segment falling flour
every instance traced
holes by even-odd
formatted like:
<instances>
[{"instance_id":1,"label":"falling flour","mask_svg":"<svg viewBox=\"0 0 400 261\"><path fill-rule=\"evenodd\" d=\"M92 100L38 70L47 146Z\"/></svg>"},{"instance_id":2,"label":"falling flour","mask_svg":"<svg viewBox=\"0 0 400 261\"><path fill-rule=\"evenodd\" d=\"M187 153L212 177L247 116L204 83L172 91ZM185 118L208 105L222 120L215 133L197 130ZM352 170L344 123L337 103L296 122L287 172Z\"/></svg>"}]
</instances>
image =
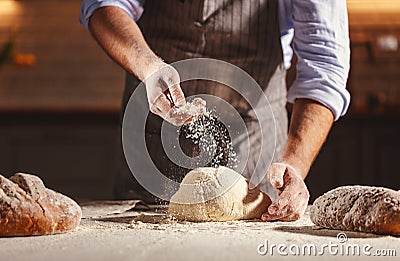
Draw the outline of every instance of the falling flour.
<instances>
[{"instance_id":1,"label":"falling flour","mask_svg":"<svg viewBox=\"0 0 400 261\"><path fill-rule=\"evenodd\" d=\"M205 109L198 119L195 119L184 125L183 125L179 131L183 133L184 137L191 140L195 145L199 146L201 153L205 153L208 159L211 159L205 167L212 167L216 168L220 166L225 166L233 169L237 167L238 160L237 159L237 155L233 147L227 127L222 123L214 110ZM200 108L196 105L201 103L197 100L201 98L195 98L192 103L187 103L187 109L190 111L198 112ZM185 108L181 109L185 111Z\"/></svg>"}]
</instances>

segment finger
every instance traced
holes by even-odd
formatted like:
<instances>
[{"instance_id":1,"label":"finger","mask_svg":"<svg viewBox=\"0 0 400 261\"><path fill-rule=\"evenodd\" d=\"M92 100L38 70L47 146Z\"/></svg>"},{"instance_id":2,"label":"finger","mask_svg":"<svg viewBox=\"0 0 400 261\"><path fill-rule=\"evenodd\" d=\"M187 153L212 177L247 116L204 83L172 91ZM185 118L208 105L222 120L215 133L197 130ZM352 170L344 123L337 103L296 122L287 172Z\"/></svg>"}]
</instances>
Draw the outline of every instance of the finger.
<instances>
[{"instance_id":1,"label":"finger","mask_svg":"<svg viewBox=\"0 0 400 261\"><path fill-rule=\"evenodd\" d=\"M206 101L200 98L195 98L192 103L193 104L199 108L201 109L198 109L198 113L195 116L194 120L196 120L200 118L200 116L206 113Z\"/></svg>"},{"instance_id":2,"label":"finger","mask_svg":"<svg viewBox=\"0 0 400 261\"><path fill-rule=\"evenodd\" d=\"M293 203L303 190L297 183L292 181L293 182L287 182L287 183L284 188L280 194L278 199L271 204L268 209L269 213L272 213L281 211L287 206Z\"/></svg>"},{"instance_id":3,"label":"finger","mask_svg":"<svg viewBox=\"0 0 400 261\"><path fill-rule=\"evenodd\" d=\"M295 221L301 218L304 214L306 210L308 204L308 200L305 200L302 198L299 200L304 200L304 202L306 203L300 204L302 203L298 204L298 206L292 213L285 217L280 220L282 221Z\"/></svg>"},{"instance_id":4,"label":"finger","mask_svg":"<svg viewBox=\"0 0 400 261\"><path fill-rule=\"evenodd\" d=\"M154 106L153 105L150 111L157 115L161 115L161 111L158 107Z\"/></svg>"},{"instance_id":5,"label":"finger","mask_svg":"<svg viewBox=\"0 0 400 261\"><path fill-rule=\"evenodd\" d=\"M271 214L282 213L286 211L285 209L290 205L293 204L294 199L298 197L299 193L297 189L293 188L293 185L289 184L288 184L279 196L279 198L271 203L271 204L268 208L268 213ZM295 191L294 193L292 192Z\"/></svg>"},{"instance_id":6,"label":"finger","mask_svg":"<svg viewBox=\"0 0 400 261\"><path fill-rule=\"evenodd\" d=\"M308 192L307 195L300 193L298 197L297 202L303 202L299 204L298 203L299 207L297 209L297 213L299 213L301 217L302 216L303 216L307 208L309 200L309 196Z\"/></svg>"},{"instance_id":7,"label":"finger","mask_svg":"<svg viewBox=\"0 0 400 261\"><path fill-rule=\"evenodd\" d=\"M285 206L289 204L289 198L287 197L282 197L280 196L277 201L272 202L270 206L268 208L268 213L273 214L274 214L278 212L284 208Z\"/></svg>"},{"instance_id":8,"label":"finger","mask_svg":"<svg viewBox=\"0 0 400 261\"><path fill-rule=\"evenodd\" d=\"M287 203L277 205L277 207L274 213L280 214L284 216L287 216L293 213L296 207L294 203L294 200L289 201L288 199L286 202ZM271 213L269 209L268 208L270 214Z\"/></svg>"},{"instance_id":9,"label":"finger","mask_svg":"<svg viewBox=\"0 0 400 261\"><path fill-rule=\"evenodd\" d=\"M177 107L173 107L168 113L166 116L166 119L171 123L177 126L179 126L185 124L185 123L190 121L193 117L191 114L183 111L180 111Z\"/></svg>"},{"instance_id":10,"label":"finger","mask_svg":"<svg viewBox=\"0 0 400 261\"><path fill-rule=\"evenodd\" d=\"M176 84L169 88L169 91L173 100L174 105L178 107L184 106L186 104L185 99L184 93L183 92L179 84Z\"/></svg>"},{"instance_id":11,"label":"finger","mask_svg":"<svg viewBox=\"0 0 400 261\"><path fill-rule=\"evenodd\" d=\"M283 221L293 221L297 220L303 215L305 211L302 210L302 207L296 209L291 206L287 205L282 211L272 214L268 213L269 212L263 214L261 218L264 221L278 221L276 220Z\"/></svg>"},{"instance_id":12,"label":"finger","mask_svg":"<svg viewBox=\"0 0 400 261\"><path fill-rule=\"evenodd\" d=\"M199 113L195 115L189 114L187 115L185 120L184 120L183 124L185 124L198 120L200 117L204 112L201 109Z\"/></svg>"},{"instance_id":13,"label":"finger","mask_svg":"<svg viewBox=\"0 0 400 261\"><path fill-rule=\"evenodd\" d=\"M289 215L273 215L266 213L264 213L261 218L262 220L267 222L270 221L281 221L288 222L295 221L301 218L302 216L302 215L298 213L294 213Z\"/></svg>"},{"instance_id":14,"label":"finger","mask_svg":"<svg viewBox=\"0 0 400 261\"><path fill-rule=\"evenodd\" d=\"M276 211L280 211L284 209L287 205L291 205L295 208L297 209L303 205L305 205L302 203L308 204L309 197L309 193L306 187L301 183L296 180L291 179L284 188L279 196L278 200L275 201L268 207L272 209L275 208Z\"/></svg>"},{"instance_id":15,"label":"finger","mask_svg":"<svg viewBox=\"0 0 400 261\"><path fill-rule=\"evenodd\" d=\"M193 116L189 118L182 123L185 124L186 124L198 119L198 117Z\"/></svg>"},{"instance_id":16,"label":"finger","mask_svg":"<svg viewBox=\"0 0 400 261\"><path fill-rule=\"evenodd\" d=\"M172 124L176 126L180 126L184 124L186 120L181 117L183 116L171 116L169 113L166 117L166 120Z\"/></svg>"},{"instance_id":17,"label":"finger","mask_svg":"<svg viewBox=\"0 0 400 261\"><path fill-rule=\"evenodd\" d=\"M265 213L263 213L261 217L262 221L277 221L282 219L286 217L287 216L283 213L277 213L271 214L267 212Z\"/></svg>"},{"instance_id":18,"label":"finger","mask_svg":"<svg viewBox=\"0 0 400 261\"><path fill-rule=\"evenodd\" d=\"M192 104L197 105L195 106L205 107L206 105L206 101L203 99L199 98L195 98L194 100L193 98Z\"/></svg>"},{"instance_id":19,"label":"finger","mask_svg":"<svg viewBox=\"0 0 400 261\"><path fill-rule=\"evenodd\" d=\"M171 109L172 108L172 104L171 103L163 93L162 95L160 95L154 103L154 106L159 109L160 113L159 115L163 117L165 117Z\"/></svg>"},{"instance_id":20,"label":"finger","mask_svg":"<svg viewBox=\"0 0 400 261\"><path fill-rule=\"evenodd\" d=\"M268 212L263 214L264 218L262 217L263 220L268 221L274 220L287 221L293 221L299 219L304 213L306 209L308 202L308 198L301 193L297 193L297 196L293 197L290 201L280 199L278 200L281 204L276 211L270 211L270 208L268 208ZM276 204L277 201L273 203ZM271 207L272 203L270 206Z\"/></svg>"},{"instance_id":21,"label":"finger","mask_svg":"<svg viewBox=\"0 0 400 261\"><path fill-rule=\"evenodd\" d=\"M281 188L284 184L284 177L286 170L286 166L283 164L277 163L275 163L271 165L267 173L267 176L270 182L274 187L278 189Z\"/></svg>"},{"instance_id":22,"label":"finger","mask_svg":"<svg viewBox=\"0 0 400 261\"><path fill-rule=\"evenodd\" d=\"M264 221L272 221L276 220L285 221L291 221L297 219L300 214L301 210L300 212L294 205L288 204L283 207L284 208L279 209L275 212L271 213L269 212L263 213L261 219Z\"/></svg>"},{"instance_id":23,"label":"finger","mask_svg":"<svg viewBox=\"0 0 400 261\"><path fill-rule=\"evenodd\" d=\"M299 197L300 194L304 194L304 196L308 197L309 195L308 191L304 183L298 176L294 176L290 169L286 169L285 174L283 178L284 182L284 184L281 188L278 200L274 201L269 207L269 213L273 213L274 210L277 211L284 208L287 205L292 203L295 199Z\"/></svg>"}]
</instances>

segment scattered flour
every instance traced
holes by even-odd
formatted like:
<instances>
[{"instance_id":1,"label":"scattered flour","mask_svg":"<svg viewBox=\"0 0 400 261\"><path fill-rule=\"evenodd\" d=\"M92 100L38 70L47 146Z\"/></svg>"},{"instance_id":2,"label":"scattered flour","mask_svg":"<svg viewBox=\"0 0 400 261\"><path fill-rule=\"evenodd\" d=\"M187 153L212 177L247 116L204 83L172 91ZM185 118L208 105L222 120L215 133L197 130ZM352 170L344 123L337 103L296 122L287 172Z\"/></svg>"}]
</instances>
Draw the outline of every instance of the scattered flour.
<instances>
[{"instance_id":1,"label":"scattered flour","mask_svg":"<svg viewBox=\"0 0 400 261\"><path fill-rule=\"evenodd\" d=\"M233 169L237 167L238 160L237 155L233 148L228 129L219 119L215 111L206 109L200 116L199 118L184 125L177 131L183 132L184 136L189 139L195 144L199 146L201 153L206 153L207 157L212 160L205 166L198 166L201 167L212 167L216 168L220 166L225 166ZM192 104L186 103L190 110L198 110L196 106L193 109L193 104L199 103L195 98Z\"/></svg>"}]
</instances>

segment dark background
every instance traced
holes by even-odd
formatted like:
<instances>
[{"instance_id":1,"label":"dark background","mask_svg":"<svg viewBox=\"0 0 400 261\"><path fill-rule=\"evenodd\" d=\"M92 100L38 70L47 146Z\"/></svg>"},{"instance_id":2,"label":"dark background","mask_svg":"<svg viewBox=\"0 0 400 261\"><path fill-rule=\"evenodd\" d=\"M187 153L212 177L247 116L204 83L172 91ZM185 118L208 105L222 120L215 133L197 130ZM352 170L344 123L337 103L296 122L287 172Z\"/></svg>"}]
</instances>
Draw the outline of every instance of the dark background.
<instances>
[{"instance_id":1,"label":"dark background","mask_svg":"<svg viewBox=\"0 0 400 261\"><path fill-rule=\"evenodd\" d=\"M9 40L10 30L17 29L16 47L18 52L33 53L36 57L36 63L31 67L18 68L10 61L0 65L0 173L7 177L16 172L27 172L39 175L48 186L75 198L86 199L111 198L115 173L115 151L117 147L119 107L124 83L124 73L102 51L78 22L80 0L62 1L24 1L0 0L0 47ZM337 186L349 184L363 184L385 186L396 189L400 188L399 158L400 134L400 52L398 44L400 40L400 1L386 1L355 0L347 2L349 7L351 47L352 51L351 70L348 88L352 94L352 102L348 114L336 122L328 139L315 163L307 180L312 200L322 193ZM294 75L294 67L288 75L288 83L292 82Z\"/></svg>"}]
</instances>

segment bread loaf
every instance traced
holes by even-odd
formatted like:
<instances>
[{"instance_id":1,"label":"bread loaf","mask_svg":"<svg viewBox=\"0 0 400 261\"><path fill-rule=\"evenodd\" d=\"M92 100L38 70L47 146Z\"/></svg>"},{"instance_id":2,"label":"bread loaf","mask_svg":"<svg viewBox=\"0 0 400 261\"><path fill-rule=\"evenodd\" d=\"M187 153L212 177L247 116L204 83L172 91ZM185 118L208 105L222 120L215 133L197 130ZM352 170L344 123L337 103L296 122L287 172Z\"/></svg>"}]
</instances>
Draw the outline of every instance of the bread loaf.
<instances>
[{"instance_id":1,"label":"bread loaf","mask_svg":"<svg viewBox=\"0 0 400 261\"><path fill-rule=\"evenodd\" d=\"M321 227L332 229L374 233L379 234L383 234L400 235L400 192L385 188L380 187L358 186L343 186L330 191L317 198L314 202L310 210L310 218L313 223Z\"/></svg>"},{"instance_id":2,"label":"bread loaf","mask_svg":"<svg viewBox=\"0 0 400 261\"><path fill-rule=\"evenodd\" d=\"M18 236L41 235L66 232L74 229L79 225L81 217L81 210L78 204L71 199L63 195L45 187L41 179L36 176L28 174L18 173L8 179L0 175L0 236Z\"/></svg>"}]
</instances>

